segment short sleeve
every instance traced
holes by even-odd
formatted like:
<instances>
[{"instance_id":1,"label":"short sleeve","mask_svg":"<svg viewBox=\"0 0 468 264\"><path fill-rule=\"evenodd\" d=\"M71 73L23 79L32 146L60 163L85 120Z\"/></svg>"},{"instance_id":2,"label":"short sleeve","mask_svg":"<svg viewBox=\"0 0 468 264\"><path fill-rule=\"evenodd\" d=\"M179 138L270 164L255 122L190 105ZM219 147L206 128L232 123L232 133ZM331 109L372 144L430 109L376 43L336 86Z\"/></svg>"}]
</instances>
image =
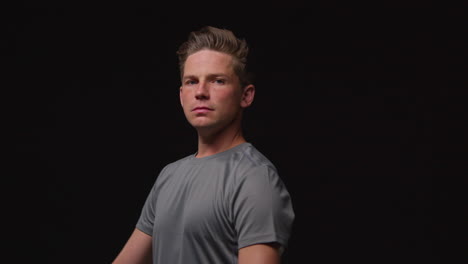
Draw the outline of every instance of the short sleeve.
<instances>
[{"instance_id":1,"label":"short sleeve","mask_svg":"<svg viewBox=\"0 0 468 264\"><path fill-rule=\"evenodd\" d=\"M156 204L157 196L157 189L158 181L161 177L167 170L168 166L166 165L160 173L156 181L147 197L142 209L141 213L136 225L136 228L145 233L152 236L155 217Z\"/></svg>"},{"instance_id":2,"label":"short sleeve","mask_svg":"<svg viewBox=\"0 0 468 264\"><path fill-rule=\"evenodd\" d=\"M154 185L146 199L139 218L136 225L136 228L145 233L151 236L152 236L155 216L156 194L156 184L154 184Z\"/></svg>"},{"instance_id":3,"label":"short sleeve","mask_svg":"<svg viewBox=\"0 0 468 264\"><path fill-rule=\"evenodd\" d=\"M291 198L284 184L281 180L274 168L267 166L260 166L250 170L240 178L235 188L233 203L234 224L238 235L238 249L255 244L264 243L279 243L282 247L286 247L289 239L295 215L294 215Z\"/></svg>"}]
</instances>

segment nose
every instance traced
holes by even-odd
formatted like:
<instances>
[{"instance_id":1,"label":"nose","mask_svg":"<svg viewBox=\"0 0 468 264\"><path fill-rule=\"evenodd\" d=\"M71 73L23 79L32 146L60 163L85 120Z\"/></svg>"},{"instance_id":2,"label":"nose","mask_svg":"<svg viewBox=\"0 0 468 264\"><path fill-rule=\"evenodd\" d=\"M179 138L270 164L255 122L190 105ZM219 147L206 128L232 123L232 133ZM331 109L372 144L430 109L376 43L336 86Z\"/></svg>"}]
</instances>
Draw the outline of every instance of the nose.
<instances>
[{"instance_id":1,"label":"nose","mask_svg":"<svg viewBox=\"0 0 468 264\"><path fill-rule=\"evenodd\" d=\"M209 88L207 83L203 81L204 82L199 82L199 83L196 89L195 94L195 98L199 100L205 100L209 99Z\"/></svg>"}]
</instances>

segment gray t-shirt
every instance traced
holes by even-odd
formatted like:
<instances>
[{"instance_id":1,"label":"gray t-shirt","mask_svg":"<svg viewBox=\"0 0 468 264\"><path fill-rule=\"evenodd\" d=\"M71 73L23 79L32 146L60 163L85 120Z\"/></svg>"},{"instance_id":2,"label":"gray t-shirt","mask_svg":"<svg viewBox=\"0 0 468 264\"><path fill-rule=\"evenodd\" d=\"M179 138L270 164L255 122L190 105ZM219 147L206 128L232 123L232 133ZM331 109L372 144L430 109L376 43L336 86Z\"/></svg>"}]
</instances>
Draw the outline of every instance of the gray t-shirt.
<instances>
[{"instance_id":1,"label":"gray t-shirt","mask_svg":"<svg viewBox=\"0 0 468 264\"><path fill-rule=\"evenodd\" d=\"M167 165L160 173L145 203L136 228L153 237L153 263L164 264L186 264L197 263L204 264L237 263L238 249L254 244L276 242L280 244L283 248L287 246L294 218L294 214L290 196L274 165L250 143L244 143L226 151L206 157L200 158L191 155Z\"/></svg>"}]
</instances>

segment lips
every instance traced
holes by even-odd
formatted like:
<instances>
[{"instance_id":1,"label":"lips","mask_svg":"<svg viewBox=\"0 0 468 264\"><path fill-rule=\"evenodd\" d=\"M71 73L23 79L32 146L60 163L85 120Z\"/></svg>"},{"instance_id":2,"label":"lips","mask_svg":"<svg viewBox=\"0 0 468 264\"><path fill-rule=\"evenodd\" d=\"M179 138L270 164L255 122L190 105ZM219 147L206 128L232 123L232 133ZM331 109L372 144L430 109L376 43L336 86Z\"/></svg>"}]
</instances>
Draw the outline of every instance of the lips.
<instances>
[{"instance_id":1,"label":"lips","mask_svg":"<svg viewBox=\"0 0 468 264\"><path fill-rule=\"evenodd\" d=\"M213 109L208 107L202 106L198 106L200 107L196 107L192 109L192 112L200 113L204 113L209 112L215 110Z\"/></svg>"}]
</instances>

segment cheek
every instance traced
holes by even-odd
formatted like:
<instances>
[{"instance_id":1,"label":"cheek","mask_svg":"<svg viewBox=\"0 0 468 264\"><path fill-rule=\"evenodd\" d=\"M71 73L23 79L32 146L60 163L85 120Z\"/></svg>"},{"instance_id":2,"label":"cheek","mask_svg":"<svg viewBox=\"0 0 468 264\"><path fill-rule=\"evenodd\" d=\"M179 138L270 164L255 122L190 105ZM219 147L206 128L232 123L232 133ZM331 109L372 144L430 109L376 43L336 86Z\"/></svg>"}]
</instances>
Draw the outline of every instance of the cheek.
<instances>
[{"instance_id":1,"label":"cheek","mask_svg":"<svg viewBox=\"0 0 468 264\"><path fill-rule=\"evenodd\" d=\"M215 94L217 101L224 102L228 105L235 105L239 103L241 94L235 91L230 90L228 91L221 91Z\"/></svg>"},{"instance_id":2,"label":"cheek","mask_svg":"<svg viewBox=\"0 0 468 264\"><path fill-rule=\"evenodd\" d=\"M183 105L186 105L189 101L188 102L189 95L189 91L186 90L186 91L180 93L180 100Z\"/></svg>"},{"instance_id":3,"label":"cheek","mask_svg":"<svg viewBox=\"0 0 468 264\"><path fill-rule=\"evenodd\" d=\"M232 111L236 106L236 100L235 95L231 95L229 96L216 97L216 101L219 108L226 112L232 112Z\"/></svg>"}]
</instances>

